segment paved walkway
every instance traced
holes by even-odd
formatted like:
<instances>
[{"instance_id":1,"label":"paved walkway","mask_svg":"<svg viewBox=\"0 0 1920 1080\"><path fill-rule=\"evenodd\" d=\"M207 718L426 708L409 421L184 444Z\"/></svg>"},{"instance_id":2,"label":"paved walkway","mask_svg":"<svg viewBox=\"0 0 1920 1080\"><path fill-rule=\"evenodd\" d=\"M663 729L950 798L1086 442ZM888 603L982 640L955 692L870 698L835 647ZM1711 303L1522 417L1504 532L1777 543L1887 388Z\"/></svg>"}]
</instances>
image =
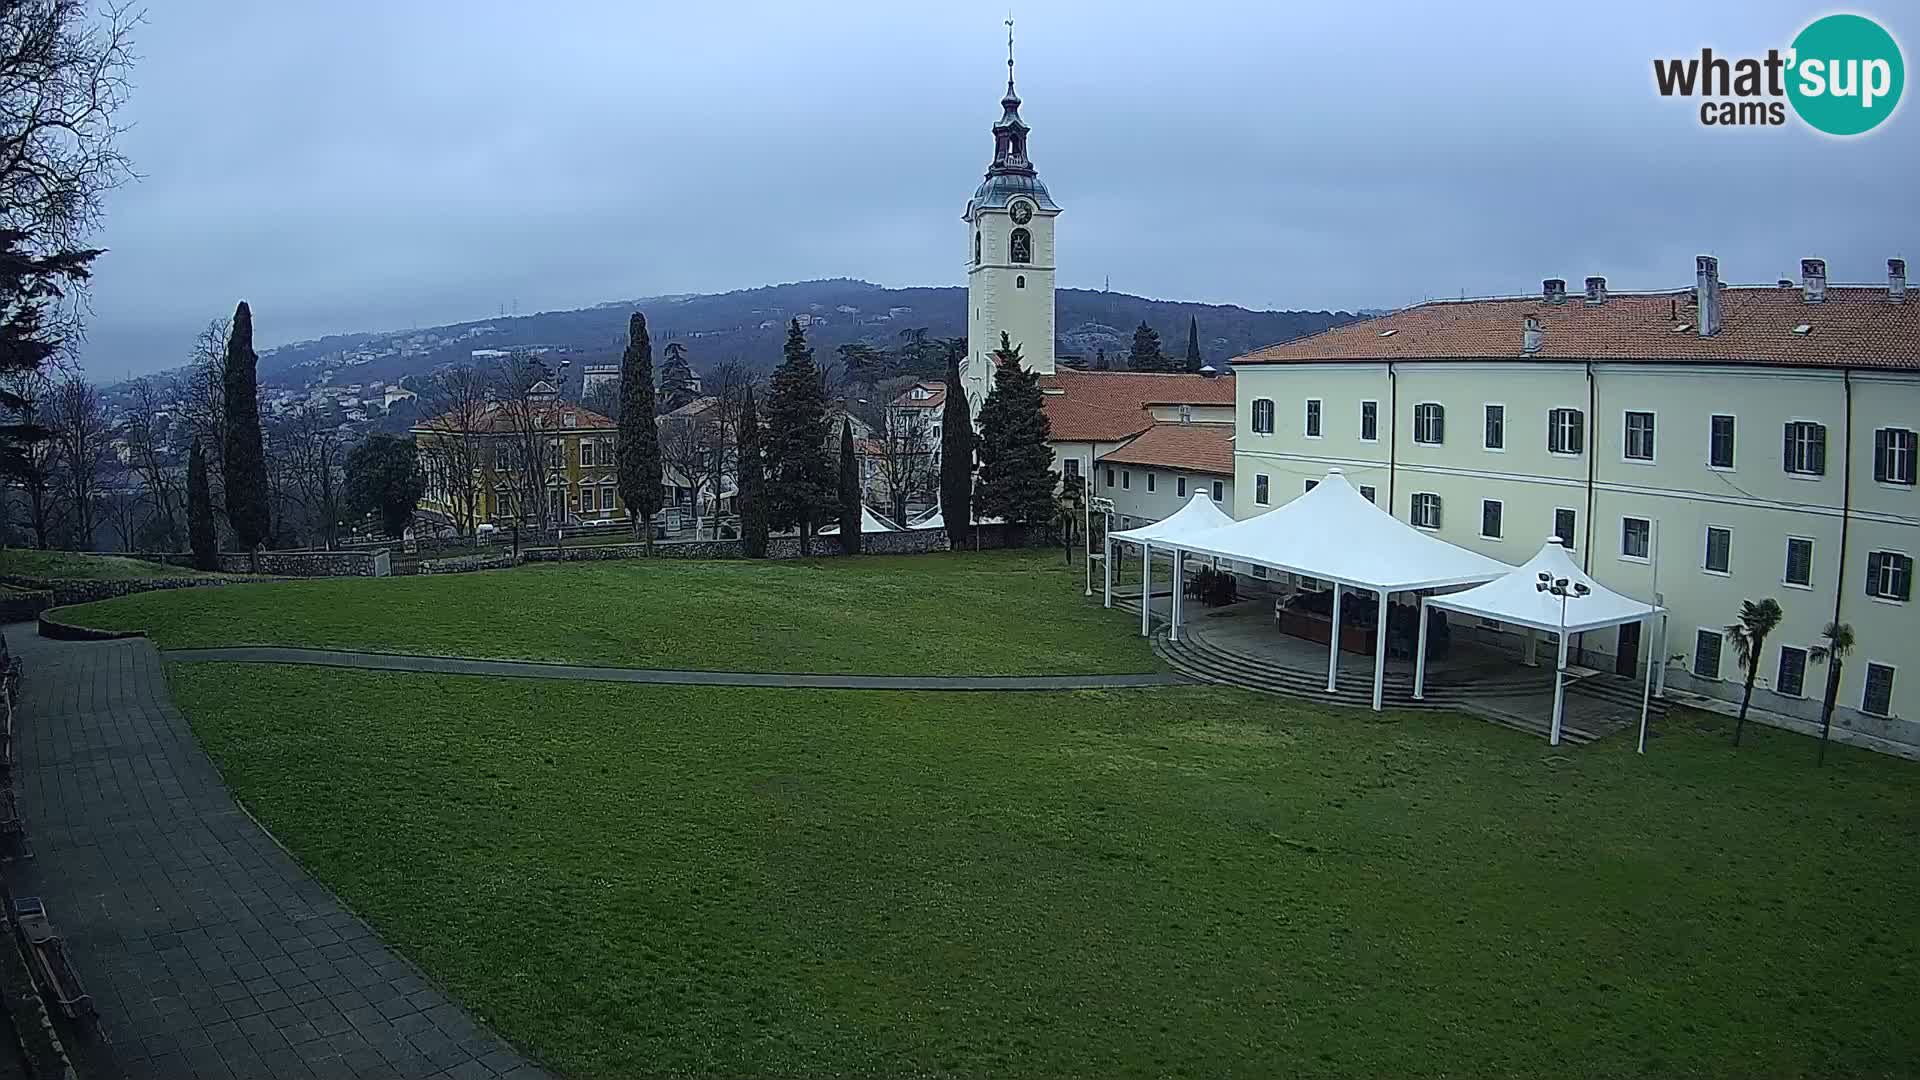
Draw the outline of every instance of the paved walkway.
<instances>
[{"instance_id":1,"label":"paved walkway","mask_svg":"<svg viewBox=\"0 0 1920 1080\"><path fill-rule=\"evenodd\" d=\"M239 809L168 695L156 651L145 638L81 644L40 639L30 625L6 626L7 641L26 663L15 782L35 857L7 867L14 895L40 895L69 948L99 1014L102 1041L79 1052L110 1075L170 1077L535 1077L544 1075L488 1033L380 941Z\"/></svg>"},{"instance_id":2,"label":"paved walkway","mask_svg":"<svg viewBox=\"0 0 1920 1080\"><path fill-rule=\"evenodd\" d=\"M165 655L169 661L295 664L373 670L670 685L734 686L852 690L1041 691L1162 686L1184 684L1187 680L1170 673L1019 676L892 676L743 672L626 668L272 646L170 650Z\"/></svg>"}]
</instances>

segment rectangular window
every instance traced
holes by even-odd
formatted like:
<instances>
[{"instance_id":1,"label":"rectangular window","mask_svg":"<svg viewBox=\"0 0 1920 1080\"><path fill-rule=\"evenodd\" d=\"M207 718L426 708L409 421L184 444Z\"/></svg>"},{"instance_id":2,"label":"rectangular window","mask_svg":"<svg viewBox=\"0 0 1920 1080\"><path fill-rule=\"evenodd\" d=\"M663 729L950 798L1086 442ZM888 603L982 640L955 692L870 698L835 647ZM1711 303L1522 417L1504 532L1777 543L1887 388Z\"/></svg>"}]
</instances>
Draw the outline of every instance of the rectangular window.
<instances>
[{"instance_id":1,"label":"rectangular window","mask_svg":"<svg viewBox=\"0 0 1920 1080\"><path fill-rule=\"evenodd\" d=\"M1146 472L1146 489L1149 493L1156 491L1156 474L1151 471Z\"/></svg>"},{"instance_id":2,"label":"rectangular window","mask_svg":"<svg viewBox=\"0 0 1920 1080\"><path fill-rule=\"evenodd\" d=\"M1548 448L1550 453L1566 455L1578 455L1584 452L1584 416L1580 410L1568 408L1549 409L1548 418Z\"/></svg>"},{"instance_id":3,"label":"rectangular window","mask_svg":"<svg viewBox=\"0 0 1920 1080\"><path fill-rule=\"evenodd\" d=\"M1105 482L1107 487L1112 488L1115 483L1115 470L1111 467L1105 468Z\"/></svg>"},{"instance_id":4,"label":"rectangular window","mask_svg":"<svg viewBox=\"0 0 1920 1080\"><path fill-rule=\"evenodd\" d=\"M1717 630L1698 629L1692 667L1694 676L1706 679L1719 679L1721 675L1722 634Z\"/></svg>"},{"instance_id":5,"label":"rectangular window","mask_svg":"<svg viewBox=\"0 0 1920 1080\"><path fill-rule=\"evenodd\" d=\"M1731 415L1717 414L1710 417L1709 462L1710 467L1721 469L1733 469L1735 460L1735 417Z\"/></svg>"},{"instance_id":6,"label":"rectangular window","mask_svg":"<svg viewBox=\"0 0 1920 1080\"><path fill-rule=\"evenodd\" d=\"M1791 475L1819 476L1825 473L1826 429L1824 425L1801 420L1784 424L1783 467Z\"/></svg>"},{"instance_id":7,"label":"rectangular window","mask_svg":"<svg viewBox=\"0 0 1920 1080\"><path fill-rule=\"evenodd\" d=\"M1731 531L1727 528L1710 526L1706 529L1704 563L1704 569L1710 572L1724 574L1729 572L1731 540Z\"/></svg>"},{"instance_id":8,"label":"rectangular window","mask_svg":"<svg viewBox=\"0 0 1920 1080\"><path fill-rule=\"evenodd\" d=\"M1569 550L1574 550L1577 537L1576 531L1577 515L1575 510L1558 507L1555 511L1553 535L1559 539L1562 546Z\"/></svg>"},{"instance_id":9,"label":"rectangular window","mask_svg":"<svg viewBox=\"0 0 1920 1080\"><path fill-rule=\"evenodd\" d=\"M1367 442L1376 442L1378 437L1377 427L1378 403L1374 401L1361 401L1360 440Z\"/></svg>"},{"instance_id":10,"label":"rectangular window","mask_svg":"<svg viewBox=\"0 0 1920 1080\"><path fill-rule=\"evenodd\" d=\"M1808 652L1802 648L1783 645L1780 649L1779 665L1774 686L1775 692L1786 696L1803 697Z\"/></svg>"},{"instance_id":11,"label":"rectangular window","mask_svg":"<svg viewBox=\"0 0 1920 1080\"><path fill-rule=\"evenodd\" d=\"M1504 450L1504 405L1488 404L1485 408L1485 423L1484 448L1491 450Z\"/></svg>"},{"instance_id":12,"label":"rectangular window","mask_svg":"<svg viewBox=\"0 0 1920 1080\"><path fill-rule=\"evenodd\" d=\"M1318 399L1308 399L1305 403L1305 436L1312 438L1318 438L1322 436L1321 423L1321 410L1322 402Z\"/></svg>"},{"instance_id":13,"label":"rectangular window","mask_svg":"<svg viewBox=\"0 0 1920 1080\"><path fill-rule=\"evenodd\" d=\"M1621 557L1629 559L1645 560L1649 555L1651 526L1649 519L1633 517L1622 517Z\"/></svg>"},{"instance_id":14,"label":"rectangular window","mask_svg":"<svg viewBox=\"0 0 1920 1080\"><path fill-rule=\"evenodd\" d=\"M1503 503L1496 500L1482 500L1482 521L1481 534L1484 539L1501 539L1503 535Z\"/></svg>"},{"instance_id":15,"label":"rectangular window","mask_svg":"<svg viewBox=\"0 0 1920 1080\"><path fill-rule=\"evenodd\" d=\"M1309 479L1304 482L1304 493L1313 491L1319 484L1318 480Z\"/></svg>"},{"instance_id":16,"label":"rectangular window","mask_svg":"<svg viewBox=\"0 0 1920 1080\"><path fill-rule=\"evenodd\" d=\"M1071 482L1077 482L1080 477L1080 463L1078 458L1068 458L1063 463L1063 474L1066 481Z\"/></svg>"},{"instance_id":17,"label":"rectangular window","mask_svg":"<svg viewBox=\"0 0 1920 1080\"><path fill-rule=\"evenodd\" d=\"M1264 474L1256 474L1256 479L1255 501L1257 505L1269 505L1269 477Z\"/></svg>"},{"instance_id":18,"label":"rectangular window","mask_svg":"<svg viewBox=\"0 0 1920 1080\"><path fill-rule=\"evenodd\" d=\"M1212 482L1211 493L1212 500L1216 503L1224 502L1224 482L1216 480Z\"/></svg>"},{"instance_id":19,"label":"rectangular window","mask_svg":"<svg viewBox=\"0 0 1920 1080\"><path fill-rule=\"evenodd\" d=\"M1252 413L1251 420L1253 433L1270 434L1274 431L1274 405L1273 400L1262 398L1252 401Z\"/></svg>"},{"instance_id":20,"label":"rectangular window","mask_svg":"<svg viewBox=\"0 0 1920 1080\"><path fill-rule=\"evenodd\" d=\"M1875 478L1877 482L1909 486L1916 484L1916 454L1920 439L1914 430L1898 428L1885 428L1875 431Z\"/></svg>"},{"instance_id":21,"label":"rectangular window","mask_svg":"<svg viewBox=\"0 0 1920 1080\"><path fill-rule=\"evenodd\" d=\"M615 498L616 489L613 485L600 487L600 509L609 513L616 510Z\"/></svg>"},{"instance_id":22,"label":"rectangular window","mask_svg":"<svg viewBox=\"0 0 1920 1080\"><path fill-rule=\"evenodd\" d=\"M582 467L591 467L594 463L594 453L595 447L593 442L583 440L580 445L580 455Z\"/></svg>"},{"instance_id":23,"label":"rectangular window","mask_svg":"<svg viewBox=\"0 0 1920 1080\"><path fill-rule=\"evenodd\" d=\"M1187 491L1187 478L1183 476L1176 478L1176 496L1182 498L1186 497Z\"/></svg>"},{"instance_id":24,"label":"rectangular window","mask_svg":"<svg viewBox=\"0 0 1920 1080\"><path fill-rule=\"evenodd\" d=\"M581 488L580 499L580 509L584 512L592 512L596 510L595 497L595 489L590 487Z\"/></svg>"},{"instance_id":25,"label":"rectangular window","mask_svg":"<svg viewBox=\"0 0 1920 1080\"><path fill-rule=\"evenodd\" d=\"M1130 489L1131 475L1130 470L1121 470L1121 485L1122 489Z\"/></svg>"},{"instance_id":26,"label":"rectangular window","mask_svg":"<svg viewBox=\"0 0 1920 1080\"><path fill-rule=\"evenodd\" d=\"M1787 541L1786 556L1783 583L1790 585L1811 587L1811 570L1814 543L1811 539L1790 537Z\"/></svg>"},{"instance_id":27,"label":"rectangular window","mask_svg":"<svg viewBox=\"0 0 1920 1080\"><path fill-rule=\"evenodd\" d=\"M1363 497L1371 503L1377 503L1376 492L1376 487L1369 485L1362 485L1359 489Z\"/></svg>"},{"instance_id":28,"label":"rectangular window","mask_svg":"<svg viewBox=\"0 0 1920 1080\"><path fill-rule=\"evenodd\" d=\"M1417 527L1438 530L1441 526L1441 500L1439 495L1431 493L1416 493L1412 496L1411 511L1411 523Z\"/></svg>"},{"instance_id":29,"label":"rectangular window","mask_svg":"<svg viewBox=\"0 0 1920 1080\"><path fill-rule=\"evenodd\" d=\"M1414 442L1437 445L1444 443L1444 407L1437 403L1422 403L1416 405L1414 411Z\"/></svg>"},{"instance_id":30,"label":"rectangular window","mask_svg":"<svg viewBox=\"0 0 1920 1080\"><path fill-rule=\"evenodd\" d=\"M1866 675L1861 710L1871 715L1886 717L1891 715L1891 703L1895 669L1888 665L1870 662L1866 666Z\"/></svg>"},{"instance_id":31,"label":"rectangular window","mask_svg":"<svg viewBox=\"0 0 1920 1080\"><path fill-rule=\"evenodd\" d=\"M1624 426L1624 458L1631 460L1652 462L1655 458L1655 413L1630 411L1625 413Z\"/></svg>"},{"instance_id":32,"label":"rectangular window","mask_svg":"<svg viewBox=\"0 0 1920 1080\"><path fill-rule=\"evenodd\" d=\"M1902 553L1883 552L1869 552L1866 579L1866 592L1870 597L1907 602L1911 597L1913 560Z\"/></svg>"}]
</instances>

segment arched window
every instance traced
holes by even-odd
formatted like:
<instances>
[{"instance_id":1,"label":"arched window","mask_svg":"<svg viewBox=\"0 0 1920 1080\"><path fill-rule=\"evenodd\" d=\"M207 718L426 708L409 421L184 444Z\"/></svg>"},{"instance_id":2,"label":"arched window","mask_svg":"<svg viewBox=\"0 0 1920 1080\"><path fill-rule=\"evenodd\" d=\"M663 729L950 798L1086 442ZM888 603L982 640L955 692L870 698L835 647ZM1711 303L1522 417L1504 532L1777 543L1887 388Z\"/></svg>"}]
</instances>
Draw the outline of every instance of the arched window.
<instances>
[{"instance_id":1,"label":"arched window","mask_svg":"<svg viewBox=\"0 0 1920 1080\"><path fill-rule=\"evenodd\" d=\"M1026 280L1023 274L1016 277L1016 289L1024 289L1026 286Z\"/></svg>"},{"instance_id":2,"label":"arched window","mask_svg":"<svg viewBox=\"0 0 1920 1080\"><path fill-rule=\"evenodd\" d=\"M980 265L982 258L982 237L980 231L975 231L973 259L975 265Z\"/></svg>"},{"instance_id":3,"label":"arched window","mask_svg":"<svg viewBox=\"0 0 1920 1080\"><path fill-rule=\"evenodd\" d=\"M1030 231L1024 228L1015 228L1011 235L1011 261L1017 263L1030 263L1032 259L1031 249L1032 245Z\"/></svg>"}]
</instances>

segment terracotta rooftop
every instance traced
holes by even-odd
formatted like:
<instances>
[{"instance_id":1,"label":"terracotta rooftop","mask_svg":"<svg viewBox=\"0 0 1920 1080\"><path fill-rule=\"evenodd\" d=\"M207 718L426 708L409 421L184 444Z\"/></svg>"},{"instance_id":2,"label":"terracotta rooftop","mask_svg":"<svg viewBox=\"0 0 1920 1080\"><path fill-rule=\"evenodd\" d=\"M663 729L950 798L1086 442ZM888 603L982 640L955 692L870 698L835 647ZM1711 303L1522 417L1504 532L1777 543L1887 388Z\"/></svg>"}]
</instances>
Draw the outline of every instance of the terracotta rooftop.
<instances>
[{"instance_id":1,"label":"terracotta rooftop","mask_svg":"<svg viewBox=\"0 0 1920 1080\"><path fill-rule=\"evenodd\" d=\"M1154 425L1149 405L1185 404L1234 406L1234 384L1230 375L1211 378L1194 374L1081 371L1064 367L1041 379L1045 408L1055 441L1117 441L1131 437Z\"/></svg>"},{"instance_id":2,"label":"terracotta rooftop","mask_svg":"<svg viewBox=\"0 0 1920 1080\"><path fill-rule=\"evenodd\" d=\"M946 387L944 383L936 382L919 382L892 400L890 406L898 408L915 408L934 409L943 407L945 401ZM924 389L929 392L927 397L919 399L912 397L915 389Z\"/></svg>"},{"instance_id":3,"label":"terracotta rooftop","mask_svg":"<svg viewBox=\"0 0 1920 1080\"><path fill-rule=\"evenodd\" d=\"M1557 305L1538 297L1430 302L1255 351L1232 361L1236 364L1503 358L1535 360L1684 362L1920 370L1920 296L1910 289L1901 303L1892 302L1887 286L1827 286L1824 301L1809 304L1796 286L1722 286L1722 327L1711 337L1700 336L1693 290L1610 295L1602 303L1588 304L1577 290ZM1528 315L1539 318L1543 332L1539 350L1528 355L1523 349L1523 324Z\"/></svg>"},{"instance_id":4,"label":"terracotta rooftop","mask_svg":"<svg viewBox=\"0 0 1920 1080\"><path fill-rule=\"evenodd\" d=\"M1220 424L1159 422L1152 425L1137 438L1099 458L1100 463L1156 466L1229 476L1233 474L1233 424Z\"/></svg>"}]
</instances>

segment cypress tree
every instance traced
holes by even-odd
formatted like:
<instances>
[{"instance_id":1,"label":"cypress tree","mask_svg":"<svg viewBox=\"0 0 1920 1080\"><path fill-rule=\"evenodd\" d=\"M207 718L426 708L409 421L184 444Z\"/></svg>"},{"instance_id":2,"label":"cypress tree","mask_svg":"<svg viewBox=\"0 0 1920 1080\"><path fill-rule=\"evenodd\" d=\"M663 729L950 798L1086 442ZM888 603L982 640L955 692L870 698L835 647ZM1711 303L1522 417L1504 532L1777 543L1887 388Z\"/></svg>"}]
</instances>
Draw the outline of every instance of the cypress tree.
<instances>
[{"instance_id":1,"label":"cypress tree","mask_svg":"<svg viewBox=\"0 0 1920 1080\"><path fill-rule=\"evenodd\" d=\"M836 500L836 485L827 450L828 432L821 375L797 319L791 322L781 365L772 373L766 451L768 479L768 518L771 529L799 529L802 558L810 555L810 538Z\"/></svg>"},{"instance_id":2,"label":"cypress tree","mask_svg":"<svg viewBox=\"0 0 1920 1080\"><path fill-rule=\"evenodd\" d=\"M959 551L971 536L973 462L975 438L970 409L960 371L960 359L966 349L963 340L948 343L946 395L943 405L940 492L940 502L945 528L952 548Z\"/></svg>"},{"instance_id":3,"label":"cypress tree","mask_svg":"<svg viewBox=\"0 0 1920 1080\"><path fill-rule=\"evenodd\" d=\"M853 434L849 420L843 419L839 464L839 539L843 554L851 555L860 554L862 547L863 498L858 476Z\"/></svg>"},{"instance_id":4,"label":"cypress tree","mask_svg":"<svg viewBox=\"0 0 1920 1080\"><path fill-rule=\"evenodd\" d=\"M737 500L743 554L749 558L765 558L768 546L768 521L766 501L766 479L762 446L762 436L752 388L748 387L744 394L739 422Z\"/></svg>"},{"instance_id":5,"label":"cypress tree","mask_svg":"<svg viewBox=\"0 0 1920 1080\"><path fill-rule=\"evenodd\" d=\"M651 345L644 315L636 311L630 318L629 341L622 358L621 383L621 415L618 422L617 477L619 490L651 557L653 550L652 520L663 504L661 456L655 419L655 395Z\"/></svg>"},{"instance_id":6,"label":"cypress tree","mask_svg":"<svg viewBox=\"0 0 1920 1080\"><path fill-rule=\"evenodd\" d=\"M1129 370L1158 372L1168 370L1168 362L1162 351L1159 333L1143 321L1134 332L1128 363Z\"/></svg>"},{"instance_id":7,"label":"cypress tree","mask_svg":"<svg viewBox=\"0 0 1920 1080\"><path fill-rule=\"evenodd\" d=\"M267 540L271 528L262 428L258 411L257 370L258 357L253 348L250 306L244 301L237 306L226 350L223 404L225 427L224 481L227 515L241 549L250 552Z\"/></svg>"},{"instance_id":8,"label":"cypress tree","mask_svg":"<svg viewBox=\"0 0 1920 1080\"><path fill-rule=\"evenodd\" d=\"M1186 356L1186 370L1190 372L1198 372L1203 365L1197 334L1197 318L1190 315L1189 328Z\"/></svg>"},{"instance_id":9,"label":"cypress tree","mask_svg":"<svg viewBox=\"0 0 1920 1080\"><path fill-rule=\"evenodd\" d=\"M1011 526L1047 522L1054 517L1057 476L1052 470L1051 427L1046 415L1037 373L1025 370L1020 362L1020 352L1003 331L1001 347L994 354L996 365L993 388L980 413L981 471L977 503L982 516L1002 516Z\"/></svg>"},{"instance_id":10,"label":"cypress tree","mask_svg":"<svg viewBox=\"0 0 1920 1080\"><path fill-rule=\"evenodd\" d=\"M217 541L211 494L203 448L197 437L191 445L187 473L187 492L190 546L195 567L204 570L218 570Z\"/></svg>"}]
</instances>

